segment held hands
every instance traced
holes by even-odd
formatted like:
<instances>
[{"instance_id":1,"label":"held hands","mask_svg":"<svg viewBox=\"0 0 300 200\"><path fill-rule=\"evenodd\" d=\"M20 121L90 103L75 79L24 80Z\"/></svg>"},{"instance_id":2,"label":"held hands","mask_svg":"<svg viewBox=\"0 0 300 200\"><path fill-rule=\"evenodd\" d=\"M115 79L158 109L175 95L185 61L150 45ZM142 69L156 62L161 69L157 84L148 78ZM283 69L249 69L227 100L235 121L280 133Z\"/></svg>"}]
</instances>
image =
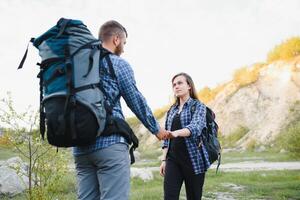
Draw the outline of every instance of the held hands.
<instances>
[{"instance_id":1,"label":"held hands","mask_svg":"<svg viewBox=\"0 0 300 200\"><path fill-rule=\"evenodd\" d=\"M156 133L156 137L160 140L164 140L170 138L169 133L169 132L164 129L161 128L157 134Z\"/></svg>"},{"instance_id":2,"label":"held hands","mask_svg":"<svg viewBox=\"0 0 300 200\"><path fill-rule=\"evenodd\" d=\"M164 129L160 129L160 130L156 136L159 140L164 140L172 138L175 138L180 136L180 132L178 131L167 131Z\"/></svg>"}]
</instances>

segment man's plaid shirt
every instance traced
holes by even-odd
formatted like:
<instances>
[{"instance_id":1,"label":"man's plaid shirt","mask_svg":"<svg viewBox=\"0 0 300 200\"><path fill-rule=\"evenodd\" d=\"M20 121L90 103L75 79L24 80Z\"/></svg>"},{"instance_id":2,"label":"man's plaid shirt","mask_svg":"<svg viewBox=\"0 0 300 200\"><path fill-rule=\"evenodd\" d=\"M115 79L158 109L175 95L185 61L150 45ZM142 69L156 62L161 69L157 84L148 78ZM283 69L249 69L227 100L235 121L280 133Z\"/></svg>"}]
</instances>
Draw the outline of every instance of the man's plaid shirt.
<instances>
[{"instance_id":1,"label":"man's plaid shirt","mask_svg":"<svg viewBox=\"0 0 300 200\"><path fill-rule=\"evenodd\" d=\"M138 89L137 89L133 71L129 63L120 57L115 55L110 55L114 70L117 78L115 80L110 74L108 65L105 59L103 59L103 66L100 70L103 86L107 94L108 103L111 104L113 100L116 102L113 111L113 116L125 119L122 111L120 101L121 95L125 101L127 105L131 110L143 124L151 133L156 134L159 130L159 125L155 119L151 110L148 106L145 99ZM85 147L73 147L73 155L81 155L89 153L109 146L118 143L126 143L125 139L117 133L109 136L101 136L97 137L95 144Z\"/></svg>"}]
</instances>

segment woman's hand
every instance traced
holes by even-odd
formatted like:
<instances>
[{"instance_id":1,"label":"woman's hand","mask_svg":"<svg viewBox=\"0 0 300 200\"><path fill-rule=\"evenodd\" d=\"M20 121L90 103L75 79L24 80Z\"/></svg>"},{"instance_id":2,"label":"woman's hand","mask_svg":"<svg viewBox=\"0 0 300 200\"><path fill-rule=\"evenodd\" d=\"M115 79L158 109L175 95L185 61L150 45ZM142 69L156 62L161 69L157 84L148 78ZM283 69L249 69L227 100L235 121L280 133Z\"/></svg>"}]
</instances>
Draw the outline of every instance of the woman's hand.
<instances>
[{"instance_id":1,"label":"woman's hand","mask_svg":"<svg viewBox=\"0 0 300 200\"><path fill-rule=\"evenodd\" d=\"M169 133L170 138L183 137L189 137L191 134L190 130L186 128L182 128L184 129L180 129L175 131L168 131Z\"/></svg>"},{"instance_id":2,"label":"woman's hand","mask_svg":"<svg viewBox=\"0 0 300 200\"><path fill-rule=\"evenodd\" d=\"M175 138L179 136L180 132L178 131L169 131L169 133L171 137L171 138Z\"/></svg>"},{"instance_id":3,"label":"woman's hand","mask_svg":"<svg viewBox=\"0 0 300 200\"><path fill-rule=\"evenodd\" d=\"M163 178L165 174L165 170L166 162L167 161L163 160L160 166L160 174Z\"/></svg>"}]
</instances>

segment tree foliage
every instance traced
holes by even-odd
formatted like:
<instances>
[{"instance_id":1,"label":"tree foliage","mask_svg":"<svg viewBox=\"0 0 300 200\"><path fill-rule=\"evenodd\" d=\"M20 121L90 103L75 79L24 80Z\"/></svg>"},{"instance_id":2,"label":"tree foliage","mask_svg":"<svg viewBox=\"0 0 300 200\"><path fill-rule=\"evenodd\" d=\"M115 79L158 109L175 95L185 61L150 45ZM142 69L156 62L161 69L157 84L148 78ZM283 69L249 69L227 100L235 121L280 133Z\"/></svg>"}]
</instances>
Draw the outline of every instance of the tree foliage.
<instances>
[{"instance_id":1,"label":"tree foliage","mask_svg":"<svg viewBox=\"0 0 300 200\"><path fill-rule=\"evenodd\" d=\"M31 200L40 199L38 200L52 199L53 190L59 188L60 181L67 172L68 170L68 165L67 158L64 154L64 150L57 153L57 149L51 146L41 138L37 125L38 117L38 112L35 111L29 108L24 113L18 113L14 108L12 99L10 94L8 94L8 98L4 99L0 99L0 122L7 127L5 135L7 141L9 141L9 145L13 146L21 156L28 164L27 174L20 174L20 176L25 175L28 177L29 186L26 197Z\"/></svg>"}]
</instances>

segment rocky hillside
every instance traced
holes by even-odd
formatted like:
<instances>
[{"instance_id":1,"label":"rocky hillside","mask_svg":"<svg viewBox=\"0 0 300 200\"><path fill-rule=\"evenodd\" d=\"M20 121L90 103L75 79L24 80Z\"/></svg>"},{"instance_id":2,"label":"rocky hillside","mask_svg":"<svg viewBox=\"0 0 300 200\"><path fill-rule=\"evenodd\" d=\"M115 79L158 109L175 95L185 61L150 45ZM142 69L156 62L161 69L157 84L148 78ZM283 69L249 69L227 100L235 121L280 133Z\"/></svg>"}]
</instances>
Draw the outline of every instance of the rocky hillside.
<instances>
[{"instance_id":1,"label":"rocky hillside","mask_svg":"<svg viewBox=\"0 0 300 200\"><path fill-rule=\"evenodd\" d=\"M278 61L265 66L260 70L258 79L253 83L241 88L236 88L235 84L231 83L226 86L224 90L217 95L214 101L209 104L215 111L220 128L221 133L226 136L232 133L240 127L245 127L249 130L245 136L241 140L239 144L243 146L252 141L254 141L259 144L267 144L274 140L281 130L285 128L289 123L292 120L291 111L297 104L300 99L300 59L298 58L291 61Z\"/></svg>"},{"instance_id":2,"label":"rocky hillside","mask_svg":"<svg viewBox=\"0 0 300 200\"><path fill-rule=\"evenodd\" d=\"M291 115L291 109L300 104L300 58L298 57L288 61L277 61L269 64L265 64L260 68L256 81L246 85L241 86L232 81L226 84L224 87L208 105L215 111L221 134L226 137L233 133L242 126L246 131L238 141L237 145L241 147L246 147L249 143L262 144L269 144L293 119L293 115ZM156 138L150 136L142 125L135 126L136 132L144 145L152 145L158 142ZM162 128L164 125L165 115L160 121ZM254 66L248 69L255 68L256 67Z\"/></svg>"}]
</instances>

